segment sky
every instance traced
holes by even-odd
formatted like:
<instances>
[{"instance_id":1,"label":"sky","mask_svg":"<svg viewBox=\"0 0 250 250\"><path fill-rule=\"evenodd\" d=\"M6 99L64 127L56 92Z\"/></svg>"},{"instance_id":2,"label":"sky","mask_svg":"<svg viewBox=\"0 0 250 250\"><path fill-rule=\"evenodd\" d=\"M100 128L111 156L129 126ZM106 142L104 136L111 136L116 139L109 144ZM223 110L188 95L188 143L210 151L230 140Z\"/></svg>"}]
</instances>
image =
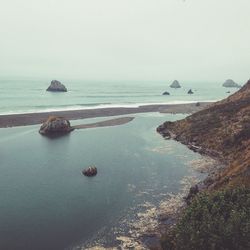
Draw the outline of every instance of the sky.
<instances>
[{"instance_id":1,"label":"sky","mask_svg":"<svg viewBox=\"0 0 250 250\"><path fill-rule=\"evenodd\" d=\"M0 49L0 76L19 77L17 76L38 77L83 79L96 80L164 80L221 81L231 78L240 83L250 79L250 20L249 16L250 0L86 0L0 0Z\"/></svg>"}]
</instances>

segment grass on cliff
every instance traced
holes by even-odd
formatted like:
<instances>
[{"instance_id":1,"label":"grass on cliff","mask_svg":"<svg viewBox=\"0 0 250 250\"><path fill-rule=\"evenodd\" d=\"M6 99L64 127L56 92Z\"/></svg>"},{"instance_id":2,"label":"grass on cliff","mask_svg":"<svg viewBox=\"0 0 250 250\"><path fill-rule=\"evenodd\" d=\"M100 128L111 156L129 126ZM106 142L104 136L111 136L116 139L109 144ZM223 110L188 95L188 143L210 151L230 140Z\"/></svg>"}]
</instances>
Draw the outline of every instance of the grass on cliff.
<instances>
[{"instance_id":1,"label":"grass on cliff","mask_svg":"<svg viewBox=\"0 0 250 250\"><path fill-rule=\"evenodd\" d=\"M165 235L162 242L163 249L198 250L203 249L220 250L245 250L250 249L250 188L238 188L236 189L227 189L210 193L206 192L198 195L186 209L176 226Z\"/></svg>"}]
</instances>

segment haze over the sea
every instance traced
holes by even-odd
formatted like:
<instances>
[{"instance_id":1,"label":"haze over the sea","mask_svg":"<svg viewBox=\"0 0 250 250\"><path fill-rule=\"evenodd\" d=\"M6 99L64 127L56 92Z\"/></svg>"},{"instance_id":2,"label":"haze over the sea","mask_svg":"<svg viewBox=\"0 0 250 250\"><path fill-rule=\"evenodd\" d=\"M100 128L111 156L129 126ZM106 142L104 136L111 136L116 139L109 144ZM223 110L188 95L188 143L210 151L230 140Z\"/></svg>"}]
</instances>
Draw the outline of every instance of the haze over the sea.
<instances>
[{"instance_id":1,"label":"haze over the sea","mask_svg":"<svg viewBox=\"0 0 250 250\"><path fill-rule=\"evenodd\" d=\"M45 0L41 1L27 0L10 0L1 2L0 13L0 26L1 34L0 45L1 49L0 66L0 76L5 78L34 77L45 77L49 79L119 80L171 80L222 81L228 78L244 83L249 77L250 53L250 35L249 31L250 23L249 14L250 4L249 0L185 0L125 0Z\"/></svg>"},{"instance_id":2,"label":"haze over the sea","mask_svg":"<svg viewBox=\"0 0 250 250\"><path fill-rule=\"evenodd\" d=\"M165 237L165 227L172 228L177 221L186 221L185 231L174 230L188 239L196 239L207 248L222 249L214 244L214 239L221 243L219 229L225 239L225 249L239 237L243 244L249 240L249 231L245 230L250 222L244 219L250 206L232 206L233 198L223 200L224 195L212 196L212 200L204 199L206 206L198 202L192 211L204 208L203 216L191 216L191 221L176 218L199 191L217 189L219 183L233 184L235 179L243 184L250 182L242 175L249 176L249 92L249 83L234 94L249 79L250 53L250 0L21 0L1 0L0 5L0 142L0 250L37 250L88 249L98 245L114 249L158 249ZM201 225L201 230L189 230L194 224ZM182 249L201 249L183 244ZM210 103L232 96L228 99L215 105ZM182 86L169 86L176 79ZM233 163L224 173L224 164ZM235 237L231 237L232 227L236 227ZM222 210L213 197L223 203ZM218 217L216 211L223 211L223 217ZM177 238L170 231L171 239ZM216 156L224 162L216 162ZM209 233L214 226L214 234ZM226 80L227 86L221 86Z\"/></svg>"}]
</instances>

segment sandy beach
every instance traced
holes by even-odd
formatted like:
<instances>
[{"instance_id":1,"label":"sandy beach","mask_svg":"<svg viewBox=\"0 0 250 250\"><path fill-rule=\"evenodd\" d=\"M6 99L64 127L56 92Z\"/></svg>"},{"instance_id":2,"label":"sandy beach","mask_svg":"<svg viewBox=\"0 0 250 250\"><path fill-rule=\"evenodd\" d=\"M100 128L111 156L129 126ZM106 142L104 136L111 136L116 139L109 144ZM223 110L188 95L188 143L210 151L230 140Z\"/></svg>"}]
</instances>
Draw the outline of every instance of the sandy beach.
<instances>
[{"instance_id":1,"label":"sandy beach","mask_svg":"<svg viewBox=\"0 0 250 250\"><path fill-rule=\"evenodd\" d=\"M182 104L178 104L152 105L148 105L136 107L120 107L110 108L90 109L80 110L60 111L50 112L34 113L16 114L4 115L0 115L0 128L12 127L19 126L23 126L39 124L43 123L49 116L60 116L65 118L69 120L75 120L89 118L104 117L124 115L130 114L141 113L153 112L166 113L171 113L175 114L180 113L192 113L198 111L202 109L212 103L206 102L200 102L200 106L197 106L197 103ZM114 121L111 121L112 125L116 125ZM119 125L119 121L117 125ZM107 126L107 124L104 125Z\"/></svg>"}]
</instances>

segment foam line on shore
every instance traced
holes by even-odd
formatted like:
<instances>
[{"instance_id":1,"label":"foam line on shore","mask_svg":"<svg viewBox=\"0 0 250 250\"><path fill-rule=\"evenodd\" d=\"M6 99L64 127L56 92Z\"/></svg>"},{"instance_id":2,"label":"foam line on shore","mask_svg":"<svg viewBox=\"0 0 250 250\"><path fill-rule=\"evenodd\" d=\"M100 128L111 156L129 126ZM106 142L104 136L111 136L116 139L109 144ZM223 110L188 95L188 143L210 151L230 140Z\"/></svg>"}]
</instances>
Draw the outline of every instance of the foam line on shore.
<instances>
[{"instance_id":1,"label":"foam line on shore","mask_svg":"<svg viewBox=\"0 0 250 250\"><path fill-rule=\"evenodd\" d=\"M214 102L217 100L207 100L201 101L197 100L191 101L184 101L174 100L176 101L172 101L161 103L163 102L143 103L131 103L111 104L100 104L92 105L86 104L86 107L83 103L83 105L69 105L67 108L66 106L60 107L33 109L14 111L10 111L1 113L0 115L12 115L27 114L34 113L55 112L67 111L88 110L96 109L115 108L138 108L142 106L155 105L171 105L186 104L190 104L200 102Z\"/></svg>"}]
</instances>

